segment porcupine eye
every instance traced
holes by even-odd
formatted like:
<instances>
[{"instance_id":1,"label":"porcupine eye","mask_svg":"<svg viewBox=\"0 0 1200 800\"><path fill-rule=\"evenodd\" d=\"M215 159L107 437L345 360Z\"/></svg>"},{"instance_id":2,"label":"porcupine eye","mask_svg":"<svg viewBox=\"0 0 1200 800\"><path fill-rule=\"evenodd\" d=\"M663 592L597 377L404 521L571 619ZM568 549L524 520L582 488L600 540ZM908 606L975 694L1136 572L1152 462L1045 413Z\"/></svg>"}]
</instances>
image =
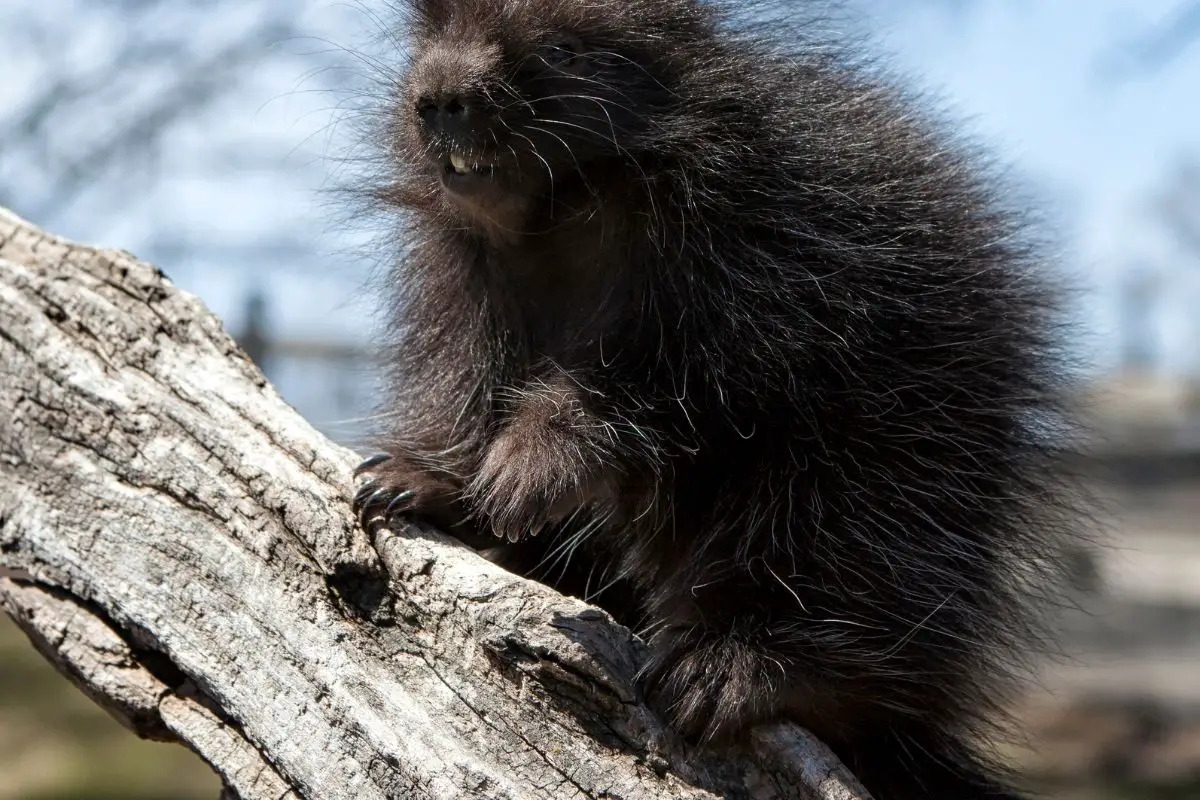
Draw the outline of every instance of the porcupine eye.
<instances>
[{"instance_id":1,"label":"porcupine eye","mask_svg":"<svg viewBox=\"0 0 1200 800\"><path fill-rule=\"evenodd\" d=\"M553 68L566 70L574 66L583 50L582 42L576 37L568 35L561 35L539 47L535 54L537 58L548 66Z\"/></svg>"}]
</instances>

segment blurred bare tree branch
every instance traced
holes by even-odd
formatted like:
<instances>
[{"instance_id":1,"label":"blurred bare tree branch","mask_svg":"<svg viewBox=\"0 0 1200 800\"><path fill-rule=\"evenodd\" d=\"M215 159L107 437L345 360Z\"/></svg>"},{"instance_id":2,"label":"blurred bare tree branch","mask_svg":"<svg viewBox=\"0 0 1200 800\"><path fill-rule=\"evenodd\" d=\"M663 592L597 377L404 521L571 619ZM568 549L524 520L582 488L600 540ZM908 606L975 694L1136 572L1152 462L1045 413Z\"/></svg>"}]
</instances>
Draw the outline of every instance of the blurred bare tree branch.
<instances>
[{"instance_id":1,"label":"blurred bare tree branch","mask_svg":"<svg viewBox=\"0 0 1200 800\"><path fill-rule=\"evenodd\" d=\"M1184 0L1176 5L1174 9L1155 25L1135 33L1119 43L1111 50L1103 54L1096 64L1097 76L1107 81L1119 81L1140 75L1156 73L1178 59L1183 52L1200 41L1200 0Z\"/></svg>"},{"instance_id":2,"label":"blurred bare tree branch","mask_svg":"<svg viewBox=\"0 0 1200 800\"><path fill-rule=\"evenodd\" d=\"M1194 157L1181 159L1165 189L1155 202L1155 210L1168 230L1192 257L1194 261L1200 263L1200 162Z\"/></svg>"},{"instance_id":3,"label":"blurred bare tree branch","mask_svg":"<svg viewBox=\"0 0 1200 800\"><path fill-rule=\"evenodd\" d=\"M240 182L270 180L277 198L285 188L298 187L297 198L310 197L329 171L320 158L296 153L310 132L294 122L307 109L330 108L333 92L353 81L352 71L337 69L345 54L316 37L327 30L312 23L311 4L303 0L245 3L238 0L53 0L47 3L18 0L0 12L0 63L12 79L0 94L0 202L46 225L65 227L68 216L86 217L89 228L122 229L122 220L135 220L153 230L152 256L172 266L182 258L218 258L225 262L289 263L295 269L314 256L311 225L278 217L278 231L255 225L244 233L212 230L213 221L190 220L182 203L164 221L162 208L141 208L154 186L170 181L209 185L237 197ZM288 102L293 123L260 124L263 109L276 102ZM300 111L290 108L301 94Z\"/></svg>"}]
</instances>

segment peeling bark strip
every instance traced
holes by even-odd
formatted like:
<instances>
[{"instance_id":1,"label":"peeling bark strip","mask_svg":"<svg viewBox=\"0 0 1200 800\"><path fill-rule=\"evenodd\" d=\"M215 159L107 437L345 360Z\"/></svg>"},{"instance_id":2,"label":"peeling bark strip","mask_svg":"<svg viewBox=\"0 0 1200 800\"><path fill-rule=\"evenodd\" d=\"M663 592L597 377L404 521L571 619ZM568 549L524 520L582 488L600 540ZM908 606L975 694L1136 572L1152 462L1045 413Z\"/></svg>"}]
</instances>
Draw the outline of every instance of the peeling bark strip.
<instances>
[{"instance_id":1,"label":"peeling bark strip","mask_svg":"<svg viewBox=\"0 0 1200 800\"><path fill-rule=\"evenodd\" d=\"M631 678L640 662L640 643L600 611L505 572L437 532L413 528L381 532L374 546L352 521L348 502L354 454L329 442L287 406L199 301L173 287L159 271L127 254L85 247L48 235L0 208L0 601L44 655L103 707L142 736L183 742L224 776L227 797L325 800L389 798L792 798L852 800L866 795L827 752L802 731L784 726L759 731L747 753L717 757L679 747L638 700Z\"/></svg>"}]
</instances>

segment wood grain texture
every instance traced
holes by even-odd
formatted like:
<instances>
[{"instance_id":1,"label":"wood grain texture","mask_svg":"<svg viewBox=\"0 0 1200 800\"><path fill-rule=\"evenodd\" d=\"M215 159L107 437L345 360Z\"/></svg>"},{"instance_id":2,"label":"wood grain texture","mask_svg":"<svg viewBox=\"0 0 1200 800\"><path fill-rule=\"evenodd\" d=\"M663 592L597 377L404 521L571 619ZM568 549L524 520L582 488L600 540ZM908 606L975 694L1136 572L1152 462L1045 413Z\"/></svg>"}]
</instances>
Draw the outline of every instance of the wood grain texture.
<instances>
[{"instance_id":1,"label":"wood grain texture","mask_svg":"<svg viewBox=\"0 0 1200 800\"><path fill-rule=\"evenodd\" d=\"M352 521L349 500L355 454L328 441L286 404L198 300L175 288L158 270L126 253L91 248L54 237L0 209L0 601L44 655L103 707L141 736L184 743L205 758L225 779L227 797L329 800L387 798L851 798L867 796L828 752L804 732L783 725L758 731L744 753L695 752L673 740L639 700L632 679L642 658L642 644L601 611L501 570L439 532L414 527L381 531L373 543Z\"/></svg>"}]
</instances>

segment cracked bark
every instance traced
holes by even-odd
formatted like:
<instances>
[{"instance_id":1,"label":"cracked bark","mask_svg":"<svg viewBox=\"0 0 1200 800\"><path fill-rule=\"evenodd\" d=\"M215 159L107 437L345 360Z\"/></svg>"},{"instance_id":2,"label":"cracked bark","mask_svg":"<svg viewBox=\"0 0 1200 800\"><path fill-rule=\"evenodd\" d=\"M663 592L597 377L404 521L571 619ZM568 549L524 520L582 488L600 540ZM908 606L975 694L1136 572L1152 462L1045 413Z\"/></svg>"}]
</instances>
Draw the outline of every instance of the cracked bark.
<instances>
[{"instance_id":1,"label":"cracked bark","mask_svg":"<svg viewBox=\"0 0 1200 800\"><path fill-rule=\"evenodd\" d=\"M52 236L0 209L0 602L44 655L96 702L140 736L182 743L197 752L224 778L229 798L362 798L791 798L853 800L867 795L818 741L791 725L760 729L742 751L718 754L692 750L672 738L638 699L631 679L643 655L640 642L600 611L503 571L436 531L413 527L382 531L371 543L352 521L348 500L356 455L326 440L282 400L199 301L175 288L158 270L126 253L89 248Z\"/></svg>"}]
</instances>

